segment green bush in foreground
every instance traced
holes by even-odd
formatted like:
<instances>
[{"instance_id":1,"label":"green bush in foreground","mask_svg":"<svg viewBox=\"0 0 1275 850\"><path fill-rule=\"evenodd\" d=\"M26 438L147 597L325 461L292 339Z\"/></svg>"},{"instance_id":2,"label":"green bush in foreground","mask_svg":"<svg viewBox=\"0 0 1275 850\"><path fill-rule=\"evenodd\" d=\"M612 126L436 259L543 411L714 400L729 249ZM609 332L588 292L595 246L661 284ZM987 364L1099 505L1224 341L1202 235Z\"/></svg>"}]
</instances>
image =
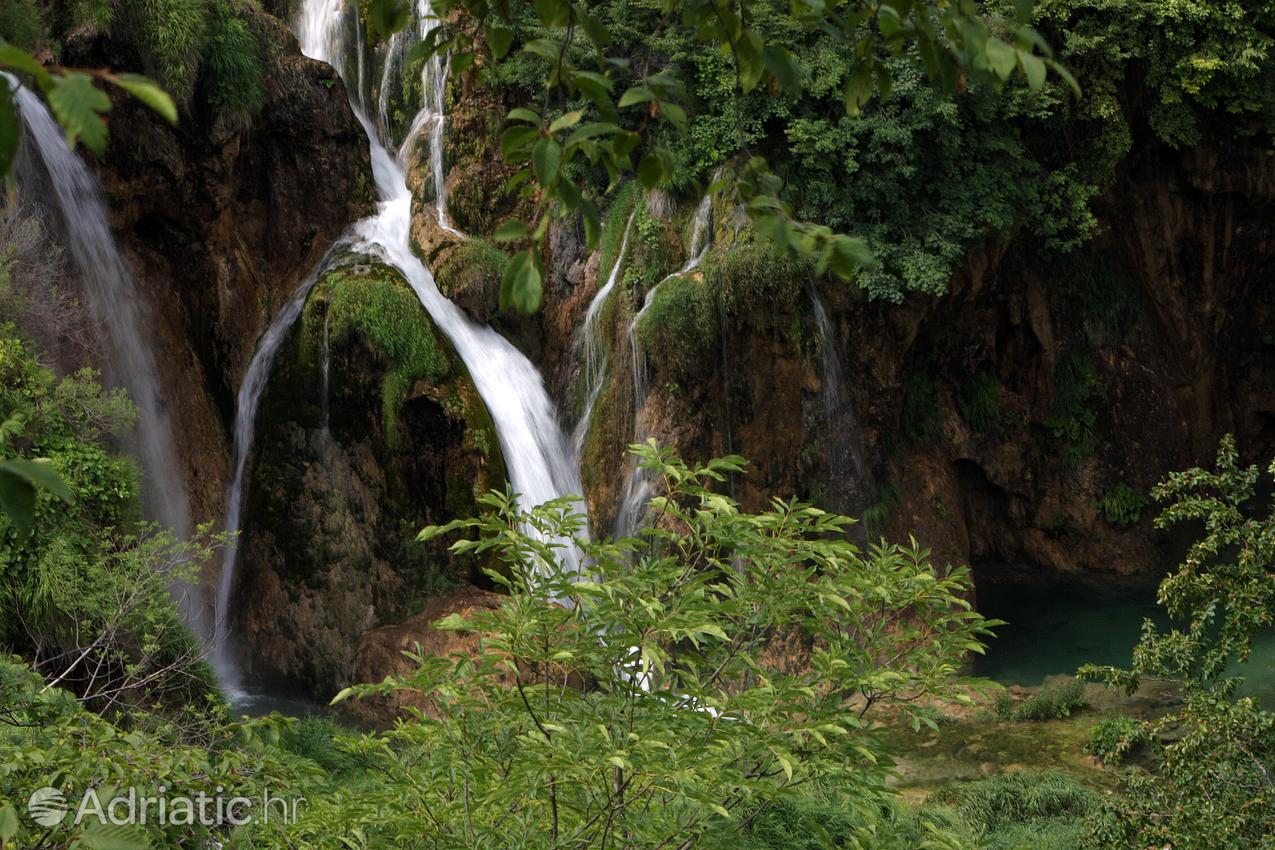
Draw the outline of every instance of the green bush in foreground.
<instances>
[{"instance_id":1,"label":"green bush in foreground","mask_svg":"<svg viewBox=\"0 0 1275 850\"><path fill-rule=\"evenodd\" d=\"M1128 716L1115 715L1102 720L1093 727L1090 733L1090 741L1087 749L1093 756L1106 765L1118 765L1124 761L1135 747L1144 740L1144 732L1142 723Z\"/></svg>"},{"instance_id":2,"label":"green bush in foreground","mask_svg":"<svg viewBox=\"0 0 1275 850\"><path fill-rule=\"evenodd\" d=\"M965 653L978 650L989 625L962 598L969 575L960 569L937 573L924 551L882 543L863 554L843 537L848 520L801 504L777 502L765 513L745 515L732 500L708 488L743 467L738 457L691 468L650 444L639 448L641 463L661 476L668 495L652 501L663 520L636 540L578 542L590 561L586 579L561 562L558 548L584 528L565 501L519 512L510 495L494 493L484 499L489 514L424 531L425 538L466 529L480 536L455 542L453 551L496 555L504 567L487 574L510 591L498 609L444 618L435 627L474 636L474 650L451 658L416 657L417 671L352 693L410 692L425 709L421 716L385 734L387 792L366 820L352 814L325 825L329 832L325 848L356 834L394 836L400 847L463 848L720 847L731 846L749 808L790 798L811 782L830 782L856 794L884 793L885 770L877 734L862 717L869 706L888 704L909 718L922 694L944 692ZM428 839L403 843L403 835L419 835L425 823ZM774 651L777 637L796 650Z\"/></svg>"}]
</instances>

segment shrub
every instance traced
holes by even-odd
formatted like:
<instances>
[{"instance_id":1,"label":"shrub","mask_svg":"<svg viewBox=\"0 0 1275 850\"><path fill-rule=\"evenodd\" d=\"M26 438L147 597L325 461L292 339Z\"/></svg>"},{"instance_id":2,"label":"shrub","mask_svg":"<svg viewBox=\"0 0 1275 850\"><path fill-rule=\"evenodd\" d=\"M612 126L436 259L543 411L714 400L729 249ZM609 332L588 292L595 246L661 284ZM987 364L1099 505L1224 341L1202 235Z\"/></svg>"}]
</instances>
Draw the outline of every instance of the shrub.
<instances>
[{"instance_id":1,"label":"shrub","mask_svg":"<svg viewBox=\"0 0 1275 850\"><path fill-rule=\"evenodd\" d=\"M208 0L127 0L124 8L133 38L141 54L147 73L156 78L178 103L189 103L197 84L209 29Z\"/></svg>"},{"instance_id":2,"label":"shrub","mask_svg":"<svg viewBox=\"0 0 1275 850\"><path fill-rule=\"evenodd\" d=\"M998 424L1001 414L1001 385L994 376L985 372L979 372L967 383L964 392L964 399L961 407L962 415L973 430L981 432L990 430Z\"/></svg>"},{"instance_id":3,"label":"shrub","mask_svg":"<svg viewBox=\"0 0 1275 850\"><path fill-rule=\"evenodd\" d=\"M728 315L746 317L751 327L775 327L789 315L791 310L804 295L805 285L810 276L810 269L808 265L775 252L770 244L763 242L751 242L726 250L716 252L704 262L704 275L711 288L719 294Z\"/></svg>"},{"instance_id":4,"label":"shrub","mask_svg":"<svg viewBox=\"0 0 1275 850\"><path fill-rule=\"evenodd\" d=\"M1135 524L1140 520L1142 511L1148 505L1147 498L1122 481L1102 496L1097 505L1108 523L1124 527Z\"/></svg>"},{"instance_id":5,"label":"shrub","mask_svg":"<svg viewBox=\"0 0 1275 850\"><path fill-rule=\"evenodd\" d=\"M202 87L206 103L221 120L233 127L243 127L260 110L264 96L260 53L256 37L244 20L236 16L228 0L211 0L208 7L208 32L203 52Z\"/></svg>"},{"instance_id":6,"label":"shrub","mask_svg":"<svg viewBox=\"0 0 1275 850\"><path fill-rule=\"evenodd\" d=\"M1067 718L1075 711L1087 706L1083 683L1073 678L1064 684L1044 688L1021 703L1017 711L1017 717L1022 720L1037 721Z\"/></svg>"},{"instance_id":7,"label":"shrub","mask_svg":"<svg viewBox=\"0 0 1275 850\"><path fill-rule=\"evenodd\" d=\"M44 28L39 8L34 0L5 0L0 6L0 38L26 50L35 50L44 35Z\"/></svg>"},{"instance_id":8,"label":"shrub","mask_svg":"<svg viewBox=\"0 0 1275 850\"><path fill-rule=\"evenodd\" d=\"M1090 740L1087 750L1101 762L1108 765L1116 765L1124 761L1135 747L1143 740L1145 735L1143 724L1135 719L1121 715L1115 715L1103 719L1094 725L1090 733Z\"/></svg>"},{"instance_id":9,"label":"shrub","mask_svg":"<svg viewBox=\"0 0 1275 850\"><path fill-rule=\"evenodd\" d=\"M1092 405L1104 395L1101 381L1090 358L1082 354L1069 353L1060 358L1055 368L1055 397L1050 416L1044 424L1054 439L1065 447L1073 459L1083 458L1092 453L1096 444L1096 413Z\"/></svg>"},{"instance_id":10,"label":"shrub","mask_svg":"<svg viewBox=\"0 0 1275 850\"><path fill-rule=\"evenodd\" d=\"M934 802L951 806L960 817L983 835L981 846L993 850L1016 850L1027 847L1037 850L1077 850L1087 833L1086 818L1099 807L1100 796L1071 777L1051 771L1036 773L1026 771L992 777L943 789L932 798Z\"/></svg>"}]
</instances>

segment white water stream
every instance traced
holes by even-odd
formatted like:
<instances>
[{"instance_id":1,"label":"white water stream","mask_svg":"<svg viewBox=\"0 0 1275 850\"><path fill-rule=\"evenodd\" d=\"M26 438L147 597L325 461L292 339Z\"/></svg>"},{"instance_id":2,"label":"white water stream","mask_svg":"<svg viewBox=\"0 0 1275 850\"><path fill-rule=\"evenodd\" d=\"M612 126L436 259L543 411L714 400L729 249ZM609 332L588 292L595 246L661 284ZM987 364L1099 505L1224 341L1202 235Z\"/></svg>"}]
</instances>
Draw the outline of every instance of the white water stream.
<instances>
[{"instance_id":1,"label":"white water stream","mask_svg":"<svg viewBox=\"0 0 1275 850\"><path fill-rule=\"evenodd\" d=\"M146 515L184 538L190 533L189 506L167 407L161 399L161 388L148 323L144 319L144 305L128 265L119 253L96 179L72 149L42 100L11 77L7 77L14 89L20 117L26 132L16 173L20 186L39 185L46 175L63 224L63 236L89 308L95 320L104 328L108 337L104 370L110 381L124 385L139 412L136 449L144 478L142 496Z\"/></svg>"},{"instance_id":2,"label":"white water stream","mask_svg":"<svg viewBox=\"0 0 1275 850\"><path fill-rule=\"evenodd\" d=\"M465 364L493 420L511 482L523 505L530 506L581 492L577 466L541 376L528 359L489 326L475 322L440 293L429 270L412 251L410 233L413 202L402 163L391 152L361 106L361 97L351 92L351 106L367 133L379 202L376 214L353 225L348 238L350 250L374 256L399 270L437 326L446 335ZM228 498L226 529L237 533L241 524L242 499L256 413L275 355L304 307L305 300L320 272L301 285L277 316L259 344L239 393L235 435L235 468ZM303 53L343 71L346 49L342 17L355 11L338 0L305 0L296 28ZM413 121L406 145L421 128L429 127L436 210L443 226L448 228L442 156L446 61L434 59L425 67L425 103ZM230 548L223 564L218 596L219 646L224 646L235 580L237 553ZM437 23L428 0L419 0L416 38L424 38ZM221 652L219 668L224 682L232 689L242 679L229 651ZM569 541L557 541L560 559L572 570L579 569L579 553ZM386 116L378 115L379 126L386 126Z\"/></svg>"},{"instance_id":3,"label":"white water stream","mask_svg":"<svg viewBox=\"0 0 1275 850\"><path fill-rule=\"evenodd\" d=\"M660 281L645 294L643 305L630 322L627 333L631 354L634 400L634 427L633 442L641 443L651 435L643 423L641 412L649 391L649 371L646 356L637 337L637 329L653 302L659 289L670 279L688 274L698 267L711 246L712 193L706 193L698 204L693 218L689 258L679 270ZM638 466L635 459L630 465L624 493L616 513L614 532L616 538L630 536L636 533L644 511L654 493L654 482L649 471Z\"/></svg>"}]
</instances>

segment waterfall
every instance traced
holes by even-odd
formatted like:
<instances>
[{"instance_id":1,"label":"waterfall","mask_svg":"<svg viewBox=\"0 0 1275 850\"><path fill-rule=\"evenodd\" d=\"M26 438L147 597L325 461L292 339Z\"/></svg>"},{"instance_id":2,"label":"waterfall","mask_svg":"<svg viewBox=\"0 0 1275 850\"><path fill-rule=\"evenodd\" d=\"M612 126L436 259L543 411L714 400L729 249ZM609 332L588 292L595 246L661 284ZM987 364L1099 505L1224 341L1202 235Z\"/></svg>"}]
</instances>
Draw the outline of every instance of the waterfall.
<instances>
[{"instance_id":1,"label":"waterfall","mask_svg":"<svg viewBox=\"0 0 1275 850\"><path fill-rule=\"evenodd\" d=\"M598 322L602 308L609 298L619 277L636 213L630 215L626 224L619 251L603 287L598 290L587 309L581 329L579 345L583 348L584 379L588 388L586 401L573 435L573 442L577 465L582 457L593 409L603 387L605 376L605 354L599 333Z\"/></svg>"},{"instance_id":2,"label":"waterfall","mask_svg":"<svg viewBox=\"0 0 1275 850\"><path fill-rule=\"evenodd\" d=\"M325 311L322 338L321 379L321 431L326 437L330 432L330 335L329 331L330 319L330 307Z\"/></svg>"},{"instance_id":3,"label":"waterfall","mask_svg":"<svg viewBox=\"0 0 1275 850\"><path fill-rule=\"evenodd\" d=\"M860 516L867 506L870 492L863 455L861 436L853 403L848 394L846 381L840 364L835 334L814 284L809 282L808 291L818 332L823 371L822 399L827 442L826 452L829 482L829 503L823 506L835 511Z\"/></svg>"},{"instance_id":4,"label":"waterfall","mask_svg":"<svg viewBox=\"0 0 1275 850\"><path fill-rule=\"evenodd\" d=\"M412 200L404 171L362 109L357 94L351 93L351 107L367 134L379 200L376 214L355 224L333 250L344 248L377 257L398 270L464 362L493 420L511 482L522 503L529 506L581 492L577 468L542 378L530 361L489 326L475 322L439 292L429 270L412 251L410 233ZM302 311L306 299L324 266L298 287L260 341L238 395L235 429L234 474L228 495L226 530L239 531L246 475L257 409L275 356ZM305 0L296 28L303 52L342 71L345 47L341 29L343 8L339 0ZM426 87L426 102L412 124L419 129L432 119L431 149L442 151L442 92L445 79ZM226 637L237 559L236 550L230 549L224 561L218 587L219 636ZM579 570L579 553L570 541L554 541L567 567ZM228 648L221 653L223 680L233 687L238 681ZM427 0L418 6L422 36L437 23ZM436 155L433 163L437 189L441 190L441 157ZM435 201L445 225L445 196L439 190ZM439 74L445 74L445 63L438 62Z\"/></svg>"},{"instance_id":5,"label":"waterfall","mask_svg":"<svg viewBox=\"0 0 1275 850\"><path fill-rule=\"evenodd\" d=\"M637 329L653 302L659 289L670 279L690 273L699 266L711 245L711 231L712 195L707 191L697 206L692 223L689 258L678 271L660 281L645 294L643 305L631 320L627 332L631 355L634 403L634 442L641 442L651 435L642 423L641 412L649 391L649 372L646 356L637 337ZM638 467L635 459L630 466L625 491L617 510L614 533L616 537L630 536L636 532L643 512L653 493L654 484L649 471Z\"/></svg>"},{"instance_id":6,"label":"waterfall","mask_svg":"<svg viewBox=\"0 0 1275 850\"><path fill-rule=\"evenodd\" d=\"M118 249L108 223L108 215L95 178L65 141L65 135L39 97L11 77L7 77L16 94L17 106L26 134L18 170L20 184L40 181L39 165L47 175L63 224L65 242L82 285L87 305L96 321L108 331L106 365L107 376L125 386L138 410L137 450L144 479L142 499L147 514L183 538L190 532L189 506L167 409L161 398L161 388L151 343L152 330L144 320L144 309L132 275Z\"/></svg>"}]
</instances>

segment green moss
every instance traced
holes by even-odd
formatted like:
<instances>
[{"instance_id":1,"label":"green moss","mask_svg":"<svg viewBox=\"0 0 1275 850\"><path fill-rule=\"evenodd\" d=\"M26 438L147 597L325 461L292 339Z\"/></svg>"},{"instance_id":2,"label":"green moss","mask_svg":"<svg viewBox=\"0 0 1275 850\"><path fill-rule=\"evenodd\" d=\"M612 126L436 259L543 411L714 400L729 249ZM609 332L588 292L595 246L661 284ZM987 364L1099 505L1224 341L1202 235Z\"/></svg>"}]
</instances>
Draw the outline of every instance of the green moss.
<instances>
[{"instance_id":1,"label":"green moss","mask_svg":"<svg viewBox=\"0 0 1275 850\"><path fill-rule=\"evenodd\" d=\"M483 239L469 238L448 253L435 272L436 282L441 292L451 298L463 292L477 293L481 303L495 303L498 297L500 285L509 257L503 252Z\"/></svg>"},{"instance_id":2,"label":"green moss","mask_svg":"<svg viewBox=\"0 0 1275 850\"><path fill-rule=\"evenodd\" d=\"M924 443L937 435L939 423L940 410L932 380L929 375L923 372L915 372L908 377L904 385L901 425L904 436L913 443Z\"/></svg>"},{"instance_id":3,"label":"green moss","mask_svg":"<svg viewBox=\"0 0 1275 850\"><path fill-rule=\"evenodd\" d=\"M713 291L705 281L691 276L676 276L665 281L659 288L637 328L639 343L647 354L652 371L662 378L678 381L688 381L705 371L706 364L711 362L718 343L719 331L718 313Z\"/></svg>"},{"instance_id":4,"label":"green moss","mask_svg":"<svg viewBox=\"0 0 1275 850\"><path fill-rule=\"evenodd\" d=\"M330 340L335 345L356 332L385 360L382 387L383 422L386 444L397 449L400 439L398 428L399 412L413 383L420 378L438 384L452 372L453 360L415 294L397 274L384 266L376 266L369 269L347 269L330 273L320 284L317 294L327 303Z\"/></svg>"},{"instance_id":5,"label":"green moss","mask_svg":"<svg viewBox=\"0 0 1275 850\"><path fill-rule=\"evenodd\" d=\"M1102 384L1091 359L1083 354L1069 353L1060 358L1055 368L1055 397L1050 417L1043 424L1055 441L1064 446L1074 460L1090 455L1097 444L1096 423L1098 418L1093 405L1104 396Z\"/></svg>"},{"instance_id":6,"label":"green moss","mask_svg":"<svg viewBox=\"0 0 1275 850\"><path fill-rule=\"evenodd\" d=\"M635 204L642 196L636 181L630 181L619 190L607 210L602 223L602 231L599 241L598 249L600 253L599 277L604 278L608 275L618 256L623 237Z\"/></svg>"},{"instance_id":7,"label":"green moss","mask_svg":"<svg viewBox=\"0 0 1275 850\"><path fill-rule=\"evenodd\" d=\"M728 315L748 317L751 325L771 326L794 313L796 305L802 300L805 285L810 275L809 265L777 253L766 244L749 242L727 251L713 252L704 261L704 276L714 290L718 292Z\"/></svg>"}]
</instances>

